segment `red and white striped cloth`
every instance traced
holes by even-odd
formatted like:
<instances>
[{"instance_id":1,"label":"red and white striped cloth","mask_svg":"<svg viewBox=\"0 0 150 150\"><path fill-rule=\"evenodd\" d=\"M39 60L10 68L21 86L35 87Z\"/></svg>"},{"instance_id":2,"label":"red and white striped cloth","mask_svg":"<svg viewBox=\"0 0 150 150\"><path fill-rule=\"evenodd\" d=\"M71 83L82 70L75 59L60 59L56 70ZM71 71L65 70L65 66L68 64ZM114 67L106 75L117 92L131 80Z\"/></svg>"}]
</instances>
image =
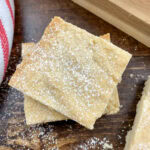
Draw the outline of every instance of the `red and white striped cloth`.
<instances>
[{"instance_id":1,"label":"red and white striped cloth","mask_svg":"<svg viewBox=\"0 0 150 150\"><path fill-rule=\"evenodd\" d=\"M15 23L14 22L14 0L0 0L0 83L1 83L4 77L5 71L6 73L9 57L11 51L13 39L14 27Z\"/></svg>"}]
</instances>

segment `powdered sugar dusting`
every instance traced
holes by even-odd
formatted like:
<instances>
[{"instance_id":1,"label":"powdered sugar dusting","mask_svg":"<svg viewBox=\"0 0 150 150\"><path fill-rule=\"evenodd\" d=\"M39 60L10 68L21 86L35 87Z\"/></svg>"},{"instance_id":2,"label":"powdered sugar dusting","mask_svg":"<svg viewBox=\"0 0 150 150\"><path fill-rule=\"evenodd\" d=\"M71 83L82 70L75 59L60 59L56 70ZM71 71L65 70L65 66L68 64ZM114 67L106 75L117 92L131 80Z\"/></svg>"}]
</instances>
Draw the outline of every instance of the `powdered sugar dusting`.
<instances>
[{"instance_id":1,"label":"powdered sugar dusting","mask_svg":"<svg viewBox=\"0 0 150 150\"><path fill-rule=\"evenodd\" d=\"M85 150L97 149L104 150L113 150L113 146L107 138L103 138L101 141L101 139L96 137L93 137L88 139L82 144L78 145L75 149L76 150L80 149Z\"/></svg>"},{"instance_id":2,"label":"powdered sugar dusting","mask_svg":"<svg viewBox=\"0 0 150 150\"><path fill-rule=\"evenodd\" d=\"M28 58L25 58L26 66L22 69L23 75L17 78L17 83L21 85L17 88L21 90L26 94L55 109L59 112L63 112L67 116L72 119L83 124L88 124L81 121L87 119L87 122L91 119L90 129L96 119L100 117L103 113L107 105L108 100L113 91L114 86L115 87L116 83L106 70L107 67L102 66L99 62L95 63L93 59L93 50L97 51L100 47L97 43L94 47L94 43L92 41L92 46L90 46L91 40L91 35L81 33L83 31L69 25L66 30L61 28L59 24L55 24L54 29L50 28L52 34L45 35L41 41L35 46L28 63ZM106 53L102 52L100 57L105 57ZM47 86L47 80L51 84ZM78 44L82 39L82 44ZM66 102L64 105L61 101ZM71 96L70 100L66 100ZM51 98L51 102L47 101ZM47 41L48 38L52 40Z\"/></svg>"},{"instance_id":3,"label":"powdered sugar dusting","mask_svg":"<svg viewBox=\"0 0 150 150\"><path fill-rule=\"evenodd\" d=\"M90 34L85 31L65 22L59 18L55 18L47 29L40 42L36 44L33 51L30 56L24 59L21 65L19 65L17 70L22 72L14 77L15 82L13 82L13 86L17 88L23 92L27 95L57 111L85 126L88 128L93 129L93 126L97 118L99 118L103 114L115 87L120 80L122 74L130 58L130 55L124 51L116 48L113 45L106 42L97 37ZM119 60L121 55L126 56ZM122 63L120 68L120 64Z\"/></svg>"}]
</instances>

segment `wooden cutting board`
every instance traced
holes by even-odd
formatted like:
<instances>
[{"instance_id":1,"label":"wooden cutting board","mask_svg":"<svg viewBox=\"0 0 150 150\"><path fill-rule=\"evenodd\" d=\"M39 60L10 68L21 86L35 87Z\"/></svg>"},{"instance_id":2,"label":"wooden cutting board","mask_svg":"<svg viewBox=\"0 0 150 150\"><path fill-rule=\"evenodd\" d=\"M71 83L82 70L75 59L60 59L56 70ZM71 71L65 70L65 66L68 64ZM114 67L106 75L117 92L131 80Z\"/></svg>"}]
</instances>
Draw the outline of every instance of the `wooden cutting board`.
<instances>
[{"instance_id":1,"label":"wooden cutting board","mask_svg":"<svg viewBox=\"0 0 150 150\"><path fill-rule=\"evenodd\" d=\"M55 150L59 147L59 150L88 150L93 149L98 150L103 148L103 142L109 141L109 144L112 144L115 150L123 150L125 143L125 136L127 132L131 127L134 119L136 109L136 105L140 98L141 93L143 89L144 82L150 74L150 49L145 46L134 39L98 17L97 17L88 11L77 5L70 0L46 0L15 0L16 14L14 42L7 73L5 80L0 87L0 150ZM37 42L40 38L44 30L44 29L55 15L60 16L66 20L98 36L109 32L111 35L112 42L118 46L128 51L134 55L128 66L123 76L123 80L119 86L119 94L122 107L118 114L110 116L104 116L97 120L94 131L89 130L72 121L65 121L53 123L49 123L32 126L27 126L25 122L23 103L24 98L22 93L8 86L8 82L14 72L17 65L21 60L21 42Z\"/></svg>"},{"instance_id":2,"label":"wooden cutting board","mask_svg":"<svg viewBox=\"0 0 150 150\"><path fill-rule=\"evenodd\" d=\"M73 0L74 2L78 4L95 14L121 30L125 32L133 37L139 41L150 47L150 1L148 0Z\"/></svg>"}]
</instances>

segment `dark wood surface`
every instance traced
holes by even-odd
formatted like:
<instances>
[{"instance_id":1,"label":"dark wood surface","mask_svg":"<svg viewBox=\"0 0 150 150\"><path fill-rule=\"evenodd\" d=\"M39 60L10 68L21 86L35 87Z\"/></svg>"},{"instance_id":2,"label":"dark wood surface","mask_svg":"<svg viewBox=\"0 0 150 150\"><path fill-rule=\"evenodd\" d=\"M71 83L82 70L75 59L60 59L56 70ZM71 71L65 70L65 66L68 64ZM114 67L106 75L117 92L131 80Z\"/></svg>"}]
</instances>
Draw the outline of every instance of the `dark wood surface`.
<instances>
[{"instance_id":1,"label":"dark wood surface","mask_svg":"<svg viewBox=\"0 0 150 150\"><path fill-rule=\"evenodd\" d=\"M122 150L125 144L125 136L127 132L132 126L136 109L136 105L140 98L144 83L150 73L150 49L138 42L136 40L124 33L77 5L71 2L71 0L15 0L16 14L14 42L6 77L0 88L0 150L49 150L53 149L68 150L79 150L102 149L101 142L105 138L111 142L115 150ZM95 129L91 131L86 129L73 121L65 121L53 123L47 123L42 125L26 126L23 107L23 97L22 93L8 86L8 82L11 76L14 72L17 64L21 61L21 42L37 42L40 38L45 28L54 16L60 16L66 20L96 35L101 35L109 32L113 43L133 54L133 57L128 66L123 76L123 79L120 85L118 86L120 99L122 106L123 106L118 114L110 116L103 116L102 118L98 119L95 125Z\"/></svg>"}]
</instances>

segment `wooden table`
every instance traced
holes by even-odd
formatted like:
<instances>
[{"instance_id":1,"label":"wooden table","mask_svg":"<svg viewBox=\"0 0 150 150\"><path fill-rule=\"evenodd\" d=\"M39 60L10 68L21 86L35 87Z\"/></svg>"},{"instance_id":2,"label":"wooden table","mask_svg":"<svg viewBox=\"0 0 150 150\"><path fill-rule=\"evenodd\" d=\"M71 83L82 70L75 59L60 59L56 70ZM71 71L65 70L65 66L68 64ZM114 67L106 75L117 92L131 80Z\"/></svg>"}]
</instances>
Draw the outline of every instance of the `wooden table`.
<instances>
[{"instance_id":1,"label":"wooden table","mask_svg":"<svg viewBox=\"0 0 150 150\"><path fill-rule=\"evenodd\" d=\"M79 150L102 149L101 141L107 140L111 142L115 150L122 150L125 144L125 136L127 132L131 127L134 119L136 109L136 105L140 98L144 83L150 73L150 49L138 42L134 39L84 9L69 0L15 0L16 12L16 24L15 29L14 42L7 74L4 82L0 87L0 150L25 150L23 149L46 150L56 149L65 150ZM91 131L86 129L73 121L65 121L53 123L47 123L42 125L26 126L23 108L23 95L18 91L8 86L8 82L11 76L14 72L17 64L21 62L21 42L37 42L40 38L45 28L54 16L60 16L66 20L96 35L101 35L109 32L113 43L133 54L133 57L124 74L123 79L119 86L119 93L122 106L121 110L118 114L110 116L103 116L102 118L98 119L95 125L95 129Z\"/></svg>"}]
</instances>

